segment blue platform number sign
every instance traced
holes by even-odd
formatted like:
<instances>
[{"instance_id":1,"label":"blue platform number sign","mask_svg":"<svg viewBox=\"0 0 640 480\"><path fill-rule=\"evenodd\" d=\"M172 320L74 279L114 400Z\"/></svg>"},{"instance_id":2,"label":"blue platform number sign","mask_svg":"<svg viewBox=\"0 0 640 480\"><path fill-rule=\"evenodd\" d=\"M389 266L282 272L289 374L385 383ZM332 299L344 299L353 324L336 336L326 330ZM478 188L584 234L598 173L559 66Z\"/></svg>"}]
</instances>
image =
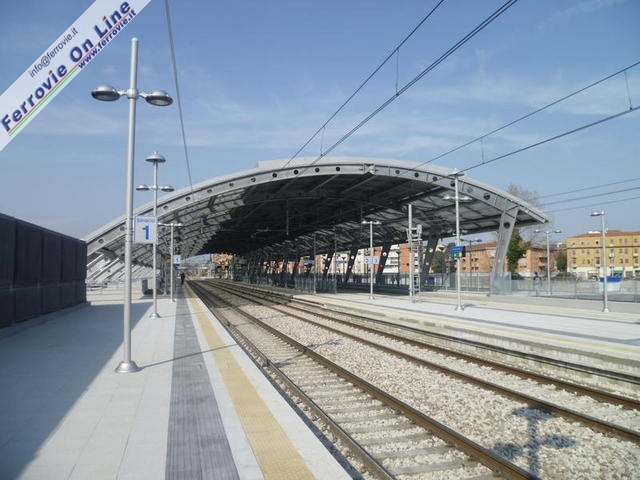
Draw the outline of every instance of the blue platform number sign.
<instances>
[{"instance_id":1,"label":"blue platform number sign","mask_svg":"<svg viewBox=\"0 0 640 480\"><path fill-rule=\"evenodd\" d=\"M452 246L450 251L451 257L451 259L455 259L462 258L466 256L466 247L464 246Z\"/></svg>"},{"instance_id":2,"label":"blue platform number sign","mask_svg":"<svg viewBox=\"0 0 640 480\"><path fill-rule=\"evenodd\" d=\"M147 244L154 244L157 240L157 221L156 217L136 216L134 224L134 243Z\"/></svg>"}]
</instances>

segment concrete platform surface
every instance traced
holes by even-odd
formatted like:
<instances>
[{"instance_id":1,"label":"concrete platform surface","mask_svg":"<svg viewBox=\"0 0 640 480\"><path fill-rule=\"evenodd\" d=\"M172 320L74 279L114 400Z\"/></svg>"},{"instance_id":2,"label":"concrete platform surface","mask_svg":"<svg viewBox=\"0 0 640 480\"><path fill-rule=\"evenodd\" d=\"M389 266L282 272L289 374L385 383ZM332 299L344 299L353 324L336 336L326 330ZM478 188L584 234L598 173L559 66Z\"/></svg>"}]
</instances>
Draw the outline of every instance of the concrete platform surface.
<instances>
[{"instance_id":1,"label":"concrete platform surface","mask_svg":"<svg viewBox=\"0 0 640 480\"><path fill-rule=\"evenodd\" d=\"M159 318L149 318L152 305L150 298L137 298L132 305L132 359L142 368L138 373L118 374L113 371L123 358L122 296L115 294L89 294L89 304L53 314L0 331L0 479L101 479L226 478L259 479L350 478L316 437L200 303L180 296L175 304L163 296L158 299Z\"/></svg>"},{"instance_id":2,"label":"concrete platform surface","mask_svg":"<svg viewBox=\"0 0 640 480\"><path fill-rule=\"evenodd\" d=\"M349 293L310 295L296 295L297 298L335 308L348 308L354 311L395 319L453 329L458 329L532 342L551 344L562 347L618 357L630 360L640 361L640 303L610 302L610 312L602 312L602 302L593 301L521 296L488 296L480 294L462 294L460 303L464 310L457 310L458 300L455 292L424 292L412 300L408 295L375 295L372 300L367 293Z\"/></svg>"}]
</instances>

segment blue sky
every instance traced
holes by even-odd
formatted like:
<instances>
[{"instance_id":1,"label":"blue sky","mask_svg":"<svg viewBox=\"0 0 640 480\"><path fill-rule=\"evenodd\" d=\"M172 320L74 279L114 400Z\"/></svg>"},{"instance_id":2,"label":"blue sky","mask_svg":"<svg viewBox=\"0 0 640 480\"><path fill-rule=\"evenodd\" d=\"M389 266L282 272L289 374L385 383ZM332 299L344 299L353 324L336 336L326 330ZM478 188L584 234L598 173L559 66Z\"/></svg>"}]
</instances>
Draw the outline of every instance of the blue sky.
<instances>
[{"instance_id":1,"label":"blue sky","mask_svg":"<svg viewBox=\"0 0 640 480\"><path fill-rule=\"evenodd\" d=\"M291 157L437 2L433 1L243 1L211 2L184 0L170 4L192 183L255 167L257 161ZM472 139L640 60L640 2L633 0L521 0L331 153L338 155L371 156L425 162ZM138 86L143 92L161 88L175 94L164 1L154 0L0 153L0 212L81 238L124 213L127 110L126 101L107 103L93 101L89 91L104 82L122 89L128 86L130 38L140 38ZM538 194L543 209L553 214L560 238L599 228L600 221L588 215L593 210L606 210L608 228L640 231L640 112L634 112L583 131L469 171L470 176L505 190L511 183ZM325 149L404 85L501 5L503 1L447 0L326 129L322 140ZM432 163L462 169L496 157L640 104L640 65L546 111ZM0 21L3 40L0 44L0 92L4 92L92 2L84 0L53 2L25 0L5 6ZM190 185L176 106L157 108L138 102L135 183L152 183L152 171L144 158L156 149L168 159L160 168L159 183L181 188ZM316 156L320 153L320 138L311 142L301 155ZM150 202L150 192L136 192L135 206ZM561 196L549 196L585 188L589 190Z\"/></svg>"}]
</instances>

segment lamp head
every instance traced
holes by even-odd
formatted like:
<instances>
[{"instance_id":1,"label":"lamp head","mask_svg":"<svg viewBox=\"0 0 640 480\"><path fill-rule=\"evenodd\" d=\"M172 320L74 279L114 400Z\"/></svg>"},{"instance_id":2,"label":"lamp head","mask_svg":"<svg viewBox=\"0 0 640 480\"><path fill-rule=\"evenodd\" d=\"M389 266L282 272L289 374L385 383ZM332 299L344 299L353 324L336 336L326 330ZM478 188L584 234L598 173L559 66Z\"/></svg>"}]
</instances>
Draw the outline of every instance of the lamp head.
<instances>
[{"instance_id":1,"label":"lamp head","mask_svg":"<svg viewBox=\"0 0 640 480\"><path fill-rule=\"evenodd\" d=\"M166 162L166 161L165 157L157 152L153 152L153 153L147 156L145 160L151 163L157 164L158 163L162 163Z\"/></svg>"},{"instance_id":2,"label":"lamp head","mask_svg":"<svg viewBox=\"0 0 640 480\"><path fill-rule=\"evenodd\" d=\"M172 104L173 100L171 96L165 91L161 90L155 90L150 93L140 93L140 96L144 98L147 103L157 106L168 106Z\"/></svg>"},{"instance_id":3,"label":"lamp head","mask_svg":"<svg viewBox=\"0 0 640 480\"><path fill-rule=\"evenodd\" d=\"M103 101L114 101L120 99L121 93L113 87L108 85L101 85L94 89L91 93L92 97L98 100Z\"/></svg>"},{"instance_id":4,"label":"lamp head","mask_svg":"<svg viewBox=\"0 0 640 480\"><path fill-rule=\"evenodd\" d=\"M605 214L604 210L599 212L593 212L589 215L592 216L604 216Z\"/></svg>"},{"instance_id":5,"label":"lamp head","mask_svg":"<svg viewBox=\"0 0 640 480\"><path fill-rule=\"evenodd\" d=\"M160 189L165 192L171 192L175 190L173 186L169 185L164 185L166 186L162 186Z\"/></svg>"},{"instance_id":6,"label":"lamp head","mask_svg":"<svg viewBox=\"0 0 640 480\"><path fill-rule=\"evenodd\" d=\"M136 188L137 191L146 191L150 190L150 188L149 186L145 184L140 184L142 185L138 185Z\"/></svg>"}]
</instances>

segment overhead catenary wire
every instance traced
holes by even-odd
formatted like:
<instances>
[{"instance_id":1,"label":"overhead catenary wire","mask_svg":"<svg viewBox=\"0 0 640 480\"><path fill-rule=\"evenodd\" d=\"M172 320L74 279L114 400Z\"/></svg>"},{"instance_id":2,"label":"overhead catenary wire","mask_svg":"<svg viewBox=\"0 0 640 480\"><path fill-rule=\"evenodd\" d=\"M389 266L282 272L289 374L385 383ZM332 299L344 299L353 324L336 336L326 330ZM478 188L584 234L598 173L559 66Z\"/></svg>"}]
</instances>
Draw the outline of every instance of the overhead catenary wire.
<instances>
[{"instance_id":1,"label":"overhead catenary wire","mask_svg":"<svg viewBox=\"0 0 640 480\"><path fill-rule=\"evenodd\" d=\"M539 146L578 132L609 121L633 112L637 111L640 107L633 107L597 120L573 129L564 132L542 140L529 145L495 157L488 160L484 160L469 167L460 170L465 172L497 161Z\"/></svg>"},{"instance_id":2,"label":"overhead catenary wire","mask_svg":"<svg viewBox=\"0 0 640 480\"><path fill-rule=\"evenodd\" d=\"M599 207L603 205L625 202L632 200L640 199L640 196L633 196L635 197L630 197L602 202L594 203L583 205L552 210L547 213L554 213L566 211L576 210L583 209L591 207Z\"/></svg>"},{"instance_id":3,"label":"overhead catenary wire","mask_svg":"<svg viewBox=\"0 0 640 480\"><path fill-rule=\"evenodd\" d=\"M179 114L179 118L185 158L187 172L190 189L193 192L193 185L190 166L184 123L184 118L181 99L177 70L177 64L176 60L175 47L171 17L169 5L169 1L165 0L165 10L167 22L169 42L170 44L172 69L176 91L176 97Z\"/></svg>"},{"instance_id":4,"label":"overhead catenary wire","mask_svg":"<svg viewBox=\"0 0 640 480\"><path fill-rule=\"evenodd\" d=\"M515 4L519 0L509 0L490 15L451 47L436 60L423 70L371 113L340 138L331 146L324 150L322 154L315 158L307 168L315 164L347 139L378 114L429 73L491 23Z\"/></svg>"},{"instance_id":5,"label":"overhead catenary wire","mask_svg":"<svg viewBox=\"0 0 640 480\"><path fill-rule=\"evenodd\" d=\"M639 190L640 186L630 187L630 188L614 190L615 191L596 193L592 193L588 195L579 197L560 200L544 203L539 206L544 207L551 205L555 205L561 203L566 203L588 199L598 197L611 195L630 191Z\"/></svg>"},{"instance_id":6,"label":"overhead catenary wire","mask_svg":"<svg viewBox=\"0 0 640 480\"><path fill-rule=\"evenodd\" d=\"M556 105L590 89L622 73L624 73L626 79L627 71L639 65L640 60L630 65L589 84L574 91L545 105L492 130L434 157L427 161L422 163L422 165L433 162L443 157L455 152L476 142L480 141L492 135L516 124ZM631 102L630 103L630 109L633 109ZM627 88L628 90L628 81Z\"/></svg>"},{"instance_id":7,"label":"overhead catenary wire","mask_svg":"<svg viewBox=\"0 0 640 480\"><path fill-rule=\"evenodd\" d=\"M440 6L446 0L440 0L404 38L373 71L343 103L339 107L290 158L286 163L285 167L299 155L326 127L363 88L381 69L393 56L399 54L399 50L413 35L432 15ZM396 95L397 93L397 78L396 76ZM398 64L396 68L398 71ZM321 150L321 157L323 152Z\"/></svg>"},{"instance_id":8,"label":"overhead catenary wire","mask_svg":"<svg viewBox=\"0 0 640 480\"><path fill-rule=\"evenodd\" d=\"M637 177L629 179L623 180L602 184L594 185L577 189L561 192L546 194L538 196L538 199L561 196L586 191L592 191L595 189L607 187L621 184L634 182L640 180L640 177Z\"/></svg>"}]
</instances>

